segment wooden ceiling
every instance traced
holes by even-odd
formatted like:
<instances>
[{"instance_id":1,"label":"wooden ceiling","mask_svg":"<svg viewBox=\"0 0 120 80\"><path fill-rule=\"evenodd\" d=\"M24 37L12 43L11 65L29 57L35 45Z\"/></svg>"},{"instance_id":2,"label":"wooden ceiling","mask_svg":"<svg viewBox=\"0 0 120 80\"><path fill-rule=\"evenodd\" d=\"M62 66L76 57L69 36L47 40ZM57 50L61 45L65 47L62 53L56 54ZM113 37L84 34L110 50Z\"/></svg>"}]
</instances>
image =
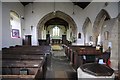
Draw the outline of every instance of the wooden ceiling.
<instances>
[{"instance_id":1,"label":"wooden ceiling","mask_svg":"<svg viewBox=\"0 0 120 80\"><path fill-rule=\"evenodd\" d=\"M73 4L78 6L83 9L84 9L92 2L73 2ZM30 3L34 3L32 2L20 2L25 6L29 4Z\"/></svg>"},{"instance_id":2,"label":"wooden ceiling","mask_svg":"<svg viewBox=\"0 0 120 80\"><path fill-rule=\"evenodd\" d=\"M90 3L91 2L73 2L73 4L78 6L82 8L83 9L87 7Z\"/></svg>"},{"instance_id":3,"label":"wooden ceiling","mask_svg":"<svg viewBox=\"0 0 120 80\"><path fill-rule=\"evenodd\" d=\"M30 3L34 3L32 2L21 2L23 5L24 6L28 5Z\"/></svg>"},{"instance_id":4,"label":"wooden ceiling","mask_svg":"<svg viewBox=\"0 0 120 80\"><path fill-rule=\"evenodd\" d=\"M54 25L64 25L62 26L68 27L68 23L64 20L57 17L52 19L51 19L46 22L45 25L45 26Z\"/></svg>"}]
</instances>

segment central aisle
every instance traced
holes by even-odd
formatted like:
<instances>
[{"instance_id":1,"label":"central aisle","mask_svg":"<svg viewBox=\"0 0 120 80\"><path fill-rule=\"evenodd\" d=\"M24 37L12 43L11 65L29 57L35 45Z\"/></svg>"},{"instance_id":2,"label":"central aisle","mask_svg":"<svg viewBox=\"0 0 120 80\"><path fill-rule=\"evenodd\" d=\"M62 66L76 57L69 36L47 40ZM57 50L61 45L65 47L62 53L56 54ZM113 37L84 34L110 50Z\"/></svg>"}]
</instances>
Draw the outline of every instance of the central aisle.
<instances>
[{"instance_id":1,"label":"central aisle","mask_svg":"<svg viewBox=\"0 0 120 80\"><path fill-rule=\"evenodd\" d=\"M57 79L64 78L64 80L73 80L74 77L74 80L76 80L77 77L76 72L72 67L70 64L70 63L65 55L64 50L59 50L61 51L52 51L53 55L52 53L51 62L51 64L48 64L47 70L48 68L46 75L47 80L51 79L55 79L56 80Z\"/></svg>"}]
</instances>

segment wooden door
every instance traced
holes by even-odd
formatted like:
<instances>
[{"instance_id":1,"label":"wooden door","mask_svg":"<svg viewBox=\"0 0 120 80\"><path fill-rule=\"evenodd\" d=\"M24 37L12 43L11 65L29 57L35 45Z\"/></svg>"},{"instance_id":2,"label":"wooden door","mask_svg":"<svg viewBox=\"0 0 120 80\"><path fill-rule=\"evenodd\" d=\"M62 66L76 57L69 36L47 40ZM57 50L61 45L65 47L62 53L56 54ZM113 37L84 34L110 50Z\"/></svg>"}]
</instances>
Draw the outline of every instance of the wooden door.
<instances>
[{"instance_id":1,"label":"wooden door","mask_svg":"<svg viewBox=\"0 0 120 80\"><path fill-rule=\"evenodd\" d=\"M31 45L31 35L25 35L24 45Z\"/></svg>"}]
</instances>

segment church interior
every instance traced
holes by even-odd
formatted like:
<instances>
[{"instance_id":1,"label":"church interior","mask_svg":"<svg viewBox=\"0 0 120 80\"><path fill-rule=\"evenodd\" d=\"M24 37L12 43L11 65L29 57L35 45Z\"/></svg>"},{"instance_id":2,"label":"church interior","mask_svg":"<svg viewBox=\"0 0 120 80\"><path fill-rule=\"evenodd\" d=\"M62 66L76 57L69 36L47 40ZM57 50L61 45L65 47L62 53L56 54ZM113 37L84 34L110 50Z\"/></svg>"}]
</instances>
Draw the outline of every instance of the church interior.
<instances>
[{"instance_id":1,"label":"church interior","mask_svg":"<svg viewBox=\"0 0 120 80\"><path fill-rule=\"evenodd\" d=\"M52 80L56 79L75 80L105 80L109 79L110 80L120 80L120 60L119 58L120 54L119 50L120 40L119 42L120 34L120 27L119 29L120 21L120 2L115 0L97 1L92 0L88 2L83 2L70 0L64 1L56 1L58 0L51 1L25 0L14 0L10 2L2 0L0 0L0 58L0 79L3 80Z\"/></svg>"}]
</instances>

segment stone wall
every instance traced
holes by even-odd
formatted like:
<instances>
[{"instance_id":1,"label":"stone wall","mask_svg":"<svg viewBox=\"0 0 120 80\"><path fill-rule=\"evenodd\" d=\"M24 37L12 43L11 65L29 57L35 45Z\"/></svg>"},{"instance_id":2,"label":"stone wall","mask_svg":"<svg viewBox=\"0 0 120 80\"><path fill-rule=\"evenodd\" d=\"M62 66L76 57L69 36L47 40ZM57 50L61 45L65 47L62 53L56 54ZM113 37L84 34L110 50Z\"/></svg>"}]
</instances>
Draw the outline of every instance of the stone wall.
<instances>
[{"instance_id":1,"label":"stone wall","mask_svg":"<svg viewBox=\"0 0 120 80\"><path fill-rule=\"evenodd\" d=\"M118 23L118 40L119 44L118 42L118 48L120 48L120 3L119 1L118 9L119 13L118 20L119 20ZM118 51L119 55L119 68L118 69L120 74L120 51Z\"/></svg>"},{"instance_id":2,"label":"stone wall","mask_svg":"<svg viewBox=\"0 0 120 80\"><path fill-rule=\"evenodd\" d=\"M111 47L111 55L110 59L111 61L111 65L113 69L118 70L118 22L117 18L114 18L106 21L105 22L102 29L102 36L101 36L103 44L104 51L105 51L109 48L107 47ZM105 39L105 34L106 30L109 34L108 35L108 39Z\"/></svg>"}]
</instances>

